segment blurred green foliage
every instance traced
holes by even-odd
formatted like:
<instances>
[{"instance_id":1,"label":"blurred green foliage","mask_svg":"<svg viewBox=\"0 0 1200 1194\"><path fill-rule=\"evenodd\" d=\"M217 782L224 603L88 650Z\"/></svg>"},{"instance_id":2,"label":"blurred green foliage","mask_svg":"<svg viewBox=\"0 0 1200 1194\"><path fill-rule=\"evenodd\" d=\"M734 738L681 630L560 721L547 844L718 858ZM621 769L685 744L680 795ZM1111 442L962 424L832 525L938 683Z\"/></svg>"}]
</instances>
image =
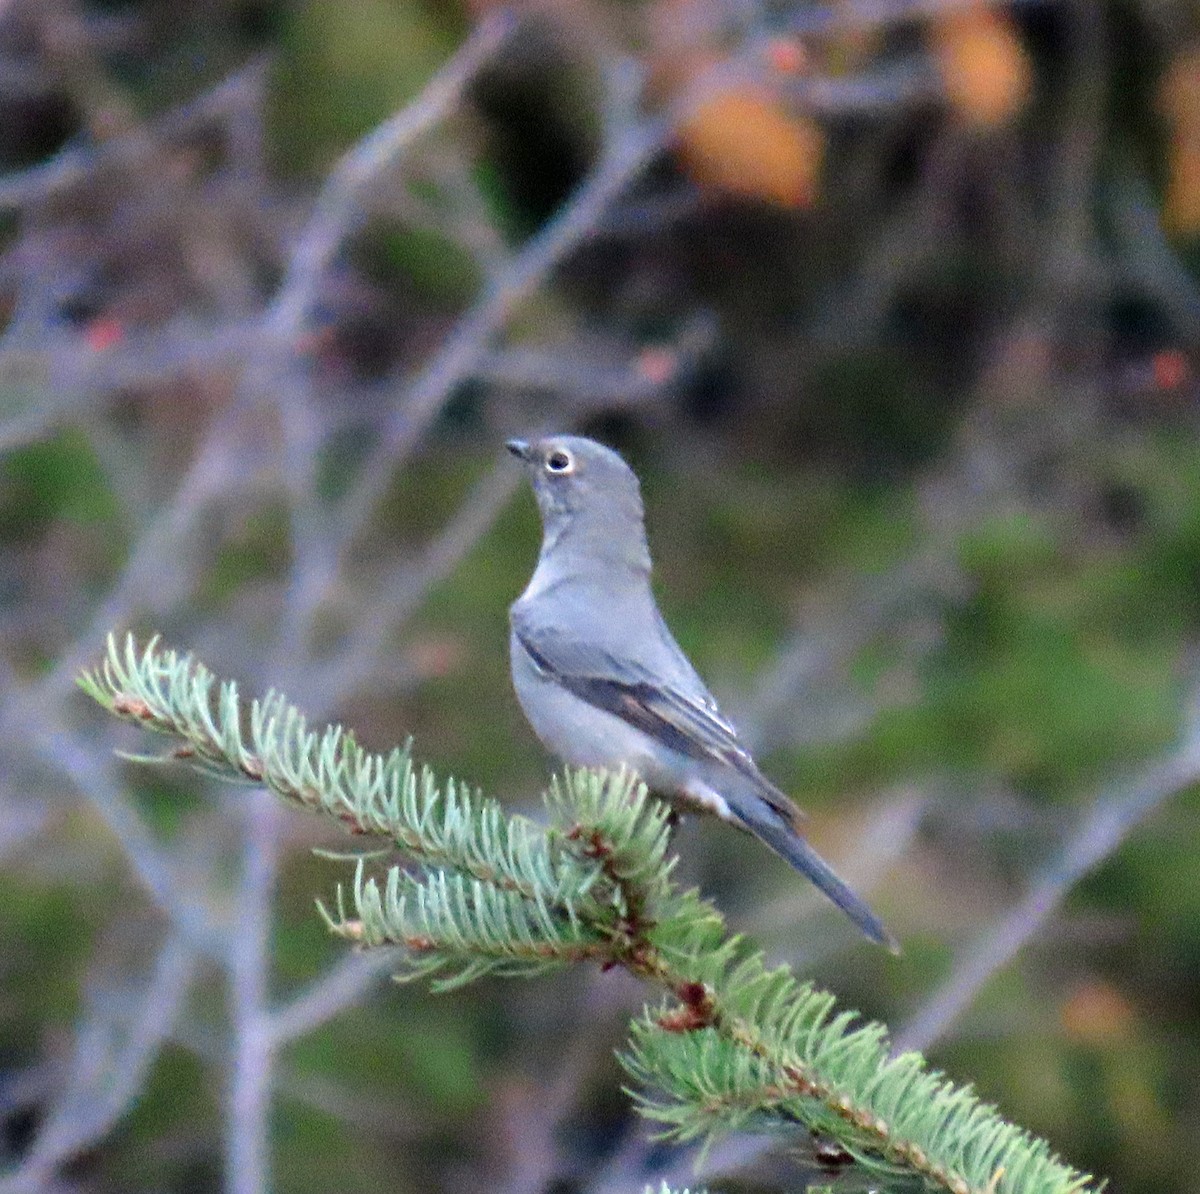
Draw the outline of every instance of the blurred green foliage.
<instances>
[{"instance_id":1,"label":"blurred green foliage","mask_svg":"<svg viewBox=\"0 0 1200 1194\"><path fill-rule=\"evenodd\" d=\"M50 524L60 519L78 526L111 528L118 521L119 505L87 435L82 431L66 430L50 438L9 452L0 461L0 538L9 542L36 539L45 534Z\"/></svg>"},{"instance_id":2,"label":"blurred green foliage","mask_svg":"<svg viewBox=\"0 0 1200 1194\"><path fill-rule=\"evenodd\" d=\"M394 0L362 0L350 5L331 0L305 0L282 15L279 44L282 52L273 91L273 145L279 167L288 171L325 168L331 159L412 98L457 44L464 30L460 15L448 7Z\"/></svg>"}]
</instances>

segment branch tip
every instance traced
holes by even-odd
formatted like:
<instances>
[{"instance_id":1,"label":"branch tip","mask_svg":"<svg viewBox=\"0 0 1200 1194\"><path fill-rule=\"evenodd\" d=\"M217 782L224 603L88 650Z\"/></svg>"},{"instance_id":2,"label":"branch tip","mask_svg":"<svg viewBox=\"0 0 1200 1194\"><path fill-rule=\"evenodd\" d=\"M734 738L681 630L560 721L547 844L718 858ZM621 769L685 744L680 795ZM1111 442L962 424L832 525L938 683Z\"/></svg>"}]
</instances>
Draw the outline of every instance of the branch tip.
<instances>
[{"instance_id":1,"label":"branch tip","mask_svg":"<svg viewBox=\"0 0 1200 1194\"><path fill-rule=\"evenodd\" d=\"M820 1131L869 1171L893 1174L898 1168L946 1194L1084 1194L1092 1180L1060 1162L1045 1145L927 1067L918 1054L890 1055L884 1028L837 1009L833 997L766 963L748 941L728 933L719 911L695 892L676 888L667 851L668 814L632 776L569 771L553 783L546 799L554 821L550 828L506 811L466 786L414 766L409 750L372 755L341 727L312 732L299 712L277 692L251 705L246 731L236 686L217 681L194 657L111 637L102 666L79 677L83 691L115 714L178 740L169 758L228 779L259 782L289 802L324 815L352 833L377 835L411 855L416 868L381 867L378 852L357 858L352 887L337 886L334 909L316 905L329 930L362 948L400 946L404 953L400 978L428 977L437 991L451 989L485 975L528 975L590 960L605 970L620 967L678 1001L635 1022L626 1069L660 1097L637 1093L639 1109L679 1138L709 1137L759 1116Z\"/></svg>"}]
</instances>

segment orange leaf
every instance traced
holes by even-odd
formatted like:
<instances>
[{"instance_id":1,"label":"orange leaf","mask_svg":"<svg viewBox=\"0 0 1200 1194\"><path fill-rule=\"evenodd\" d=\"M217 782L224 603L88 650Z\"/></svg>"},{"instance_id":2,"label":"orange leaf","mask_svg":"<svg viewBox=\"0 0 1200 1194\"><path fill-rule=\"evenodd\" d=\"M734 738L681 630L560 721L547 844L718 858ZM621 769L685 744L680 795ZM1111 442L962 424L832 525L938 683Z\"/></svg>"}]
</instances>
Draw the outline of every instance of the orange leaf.
<instances>
[{"instance_id":1,"label":"orange leaf","mask_svg":"<svg viewBox=\"0 0 1200 1194\"><path fill-rule=\"evenodd\" d=\"M1163 224L1169 231L1176 234L1193 235L1200 233L1200 49L1192 48L1178 55L1164 77L1159 92L1160 105L1172 129L1167 150L1167 182L1163 205Z\"/></svg>"},{"instance_id":2,"label":"orange leaf","mask_svg":"<svg viewBox=\"0 0 1200 1194\"><path fill-rule=\"evenodd\" d=\"M948 12L933 19L930 31L932 46L949 103L968 124L984 128L998 127L1009 121L1026 103L1032 89L1032 68L1009 14L980 6L971 6Z\"/></svg>"},{"instance_id":3,"label":"orange leaf","mask_svg":"<svg viewBox=\"0 0 1200 1194\"><path fill-rule=\"evenodd\" d=\"M1174 125L1195 127L1200 124L1200 47L1192 46L1177 55L1163 77L1159 90L1159 106Z\"/></svg>"},{"instance_id":4,"label":"orange leaf","mask_svg":"<svg viewBox=\"0 0 1200 1194\"><path fill-rule=\"evenodd\" d=\"M1102 1044L1128 1036L1135 1019L1135 1012L1127 997L1114 986L1103 981L1089 981L1082 984L1066 998L1060 1008L1061 1021L1067 1036L1082 1043Z\"/></svg>"},{"instance_id":5,"label":"orange leaf","mask_svg":"<svg viewBox=\"0 0 1200 1194\"><path fill-rule=\"evenodd\" d=\"M680 129L678 151L683 170L699 185L773 202L788 207L806 207L812 205L818 184L824 146L824 134L813 120L790 113L767 91L746 87L718 94L704 103Z\"/></svg>"},{"instance_id":6,"label":"orange leaf","mask_svg":"<svg viewBox=\"0 0 1200 1194\"><path fill-rule=\"evenodd\" d=\"M1172 139L1168 152L1168 179L1163 204L1163 224L1173 234L1194 235L1200 232L1200 134L1187 138L1178 133Z\"/></svg>"}]
</instances>

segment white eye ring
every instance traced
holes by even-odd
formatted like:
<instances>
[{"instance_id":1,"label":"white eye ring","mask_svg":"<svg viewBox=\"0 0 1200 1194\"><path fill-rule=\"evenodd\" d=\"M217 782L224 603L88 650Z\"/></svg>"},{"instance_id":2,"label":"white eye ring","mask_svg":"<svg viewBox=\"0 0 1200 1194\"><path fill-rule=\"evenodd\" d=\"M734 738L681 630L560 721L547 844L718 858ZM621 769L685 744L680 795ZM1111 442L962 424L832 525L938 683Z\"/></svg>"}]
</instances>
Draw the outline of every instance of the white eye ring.
<instances>
[{"instance_id":1,"label":"white eye ring","mask_svg":"<svg viewBox=\"0 0 1200 1194\"><path fill-rule=\"evenodd\" d=\"M548 472L558 475L568 474L574 470L575 462L571 453L563 449L554 449L548 455L545 462L545 467Z\"/></svg>"}]
</instances>

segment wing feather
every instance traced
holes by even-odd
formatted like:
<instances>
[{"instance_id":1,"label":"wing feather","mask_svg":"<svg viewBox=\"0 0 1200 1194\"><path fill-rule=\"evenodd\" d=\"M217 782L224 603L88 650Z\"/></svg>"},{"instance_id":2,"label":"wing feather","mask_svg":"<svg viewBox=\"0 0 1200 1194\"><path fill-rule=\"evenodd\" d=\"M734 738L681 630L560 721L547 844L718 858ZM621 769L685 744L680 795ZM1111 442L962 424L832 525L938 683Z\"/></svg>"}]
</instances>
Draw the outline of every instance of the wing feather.
<instances>
[{"instance_id":1,"label":"wing feather","mask_svg":"<svg viewBox=\"0 0 1200 1194\"><path fill-rule=\"evenodd\" d=\"M747 750L741 745L734 727L721 713L707 690L692 696L657 680L636 664L618 658L604 648L582 642L543 625L533 626L520 610L514 609L512 619L514 633L538 670L590 705L615 715L688 759L727 766L777 795L785 805L778 810L792 816L794 806L764 778Z\"/></svg>"}]
</instances>

